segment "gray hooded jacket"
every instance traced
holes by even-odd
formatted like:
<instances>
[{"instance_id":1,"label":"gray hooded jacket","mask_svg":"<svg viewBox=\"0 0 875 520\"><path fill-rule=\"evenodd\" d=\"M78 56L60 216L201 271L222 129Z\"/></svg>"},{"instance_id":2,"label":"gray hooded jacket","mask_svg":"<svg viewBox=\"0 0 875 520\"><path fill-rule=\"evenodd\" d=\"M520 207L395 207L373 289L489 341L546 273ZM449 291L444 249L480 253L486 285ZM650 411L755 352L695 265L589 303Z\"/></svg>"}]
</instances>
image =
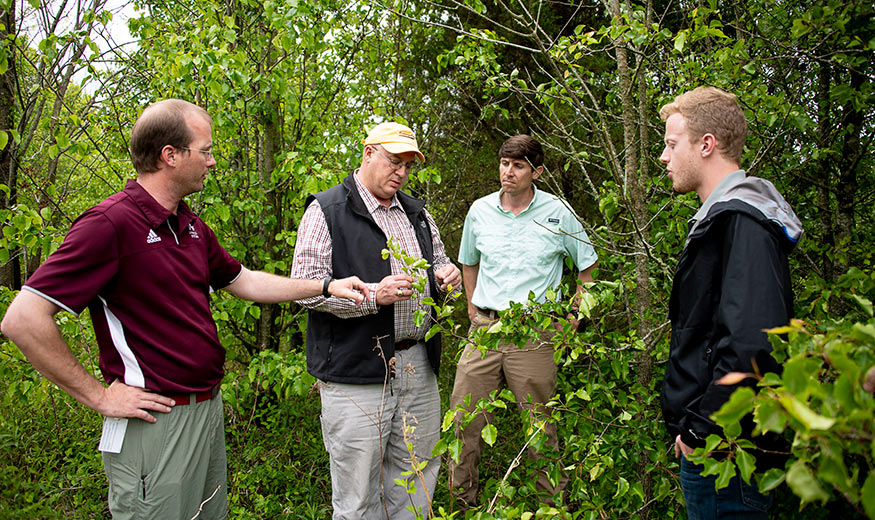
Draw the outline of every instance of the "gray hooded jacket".
<instances>
[{"instance_id":1,"label":"gray hooded jacket","mask_svg":"<svg viewBox=\"0 0 875 520\"><path fill-rule=\"evenodd\" d=\"M675 274L669 309L672 326L670 351L662 393L663 414L672 440L679 434L686 445L700 448L709 434L722 435L722 430L709 418L729 397L738 385L725 386L714 383L729 372L754 372L754 362L761 374L781 371L771 354L771 345L763 329L786 325L793 314L793 297L787 257L802 236L802 225L787 202L768 180L746 176L741 169L724 178L690 222L690 231ZM752 430L752 421L748 418L741 423L746 435ZM748 378L739 385L753 386L755 381Z\"/></svg>"}]
</instances>

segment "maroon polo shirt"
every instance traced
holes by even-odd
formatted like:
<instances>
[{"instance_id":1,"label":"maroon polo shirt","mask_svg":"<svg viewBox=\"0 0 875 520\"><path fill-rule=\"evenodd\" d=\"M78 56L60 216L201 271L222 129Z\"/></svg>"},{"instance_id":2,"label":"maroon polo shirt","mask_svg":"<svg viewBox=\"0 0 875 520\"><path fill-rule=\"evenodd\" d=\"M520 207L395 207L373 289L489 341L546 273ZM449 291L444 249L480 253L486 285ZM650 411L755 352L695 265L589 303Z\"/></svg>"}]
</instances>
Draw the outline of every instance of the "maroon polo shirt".
<instances>
[{"instance_id":1,"label":"maroon polo shirt","mask_svg":"<svg viewBox=\"0 0 875 520\"><path fill-rule=\"evenodd\" d=\"M99 349L99 365L107 383L119 379L126 384L168 394L207 391L222 380L225 351L219 342L215 323L210 311L210 292L226 286L238 277L243 267L220 246L213 231L181 201L175 217L134 180L129 180L123 192L115 194L84 213L75 221L63 243L28 280L24 288L42 296L75 315L89 307Z\"/></svg>"}]
</instances>

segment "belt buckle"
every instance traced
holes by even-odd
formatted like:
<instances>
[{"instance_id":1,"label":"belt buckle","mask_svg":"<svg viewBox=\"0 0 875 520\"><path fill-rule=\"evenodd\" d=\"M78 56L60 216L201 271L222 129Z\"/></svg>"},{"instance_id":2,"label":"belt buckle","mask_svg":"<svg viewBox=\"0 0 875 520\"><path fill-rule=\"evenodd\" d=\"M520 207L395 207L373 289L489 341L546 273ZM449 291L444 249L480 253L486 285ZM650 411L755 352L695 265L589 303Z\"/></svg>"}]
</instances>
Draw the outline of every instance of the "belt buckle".
<instances>
[{"instance_id":1,"label":"belt buckle","mask_svg":"<svg viewBox=\"0 0 875 520\"><path fill-rule=\"evenodd\" d=\"M486 316L490 319L498 319L498 312L492 309L483 308L477 307L477 310L482 314Z\"/></svg>"}]
</instances>

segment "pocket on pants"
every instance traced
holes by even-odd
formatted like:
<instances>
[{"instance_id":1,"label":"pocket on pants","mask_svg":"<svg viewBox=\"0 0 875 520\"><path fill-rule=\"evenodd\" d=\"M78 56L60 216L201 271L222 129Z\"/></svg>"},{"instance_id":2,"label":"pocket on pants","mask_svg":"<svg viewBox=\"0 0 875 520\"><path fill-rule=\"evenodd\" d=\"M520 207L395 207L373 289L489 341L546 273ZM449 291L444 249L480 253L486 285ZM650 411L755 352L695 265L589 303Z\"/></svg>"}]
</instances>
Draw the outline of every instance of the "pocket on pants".
<instances>
[{"instance_id":1,"label":"pocket on pants","mask_svg":"<svg viewBox=\"0 0 875 520\"><path fill-rule=\"evenodd\" d=\"M760 493L754 479L751 479L751 484L746 483L738 476L735 477L739 479L740 485L740 493L742 501L747 506L765 513L770 508L772 500L772 493L764 494Z\"/></svg>"}]
</instances>

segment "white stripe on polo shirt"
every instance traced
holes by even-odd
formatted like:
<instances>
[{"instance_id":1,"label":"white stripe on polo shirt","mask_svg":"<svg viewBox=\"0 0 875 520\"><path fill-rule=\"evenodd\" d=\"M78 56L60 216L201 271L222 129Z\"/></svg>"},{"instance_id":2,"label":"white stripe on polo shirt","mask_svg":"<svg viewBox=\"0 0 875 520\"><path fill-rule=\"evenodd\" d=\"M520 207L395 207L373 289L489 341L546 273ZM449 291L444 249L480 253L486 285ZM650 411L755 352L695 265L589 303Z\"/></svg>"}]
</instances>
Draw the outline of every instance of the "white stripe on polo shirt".
<instances>
[{"instance_id":1,"label":"white stripe on polo shirt","mask_svg":"<svg viewBox=\"0 0 875 520\"><path fill-rule=\"evenodd\" d=\"M124 375L124 383L130 386L141 388L145 388L144 376L141 368L128 344L124 334L124 330L121 321L112 313L103 297L99 297L100 301L102 302L113 344L122 359L125 368Z\"/></svg>"},{"instance_id":2,"label":"white stripe on polo shirt","mask_svg":"<svg viewBox=\"0 0 875 520\"><path fill-rule=\"evenodd\" d=\"M60 307L78 318L79 314L63 303L51 297L44 293L29 286L25 285L22 288L22 290L26 290L35 294L43 298Z\"/></svg>"}]
</instances>

